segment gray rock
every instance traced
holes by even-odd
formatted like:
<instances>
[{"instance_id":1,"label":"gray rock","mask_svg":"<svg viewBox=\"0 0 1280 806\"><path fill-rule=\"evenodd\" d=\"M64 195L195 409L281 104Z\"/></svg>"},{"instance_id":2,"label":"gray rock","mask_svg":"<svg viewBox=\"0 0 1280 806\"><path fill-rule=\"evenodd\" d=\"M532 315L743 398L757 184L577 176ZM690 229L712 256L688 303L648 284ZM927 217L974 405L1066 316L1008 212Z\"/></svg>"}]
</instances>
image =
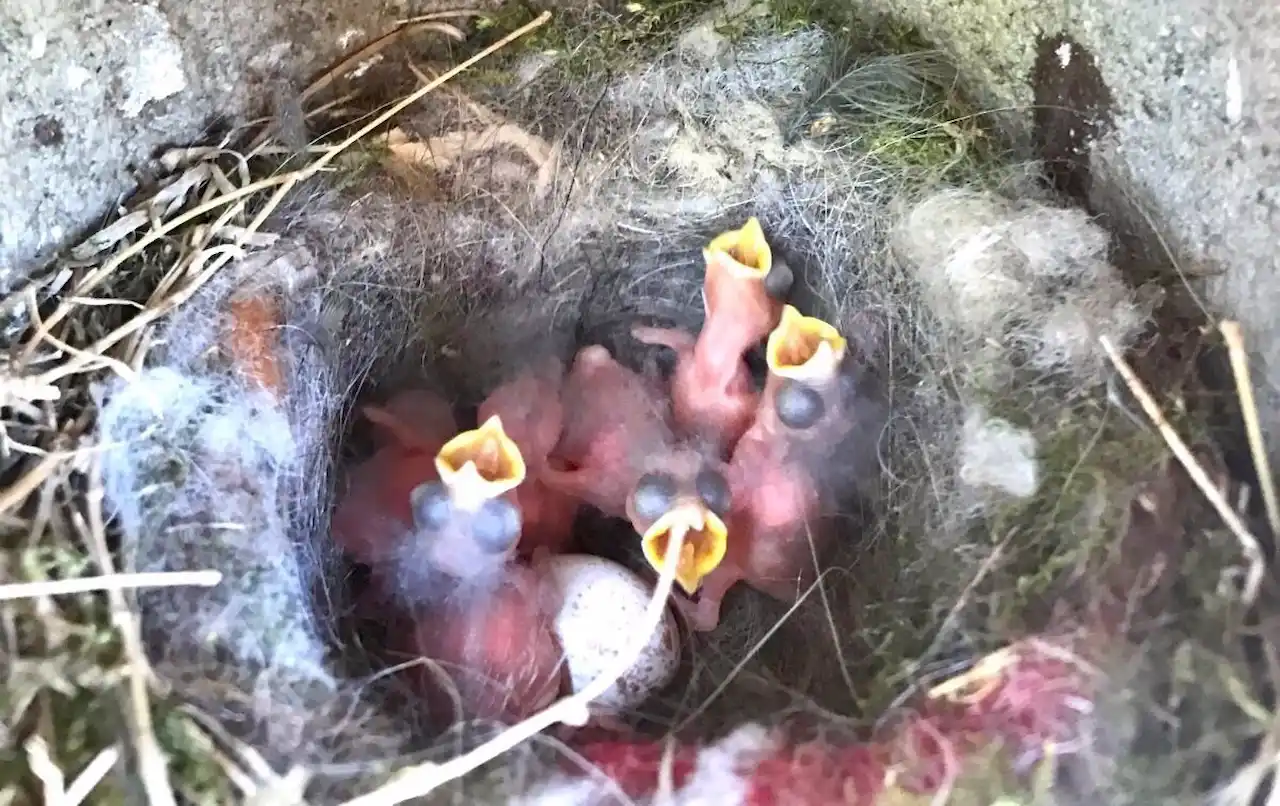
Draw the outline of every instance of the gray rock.
<instances>
[{"instance_id":1,"label":"gray rock","mask_svg":"<svg viewBox=\"0 0 1280 806\"><path fill-rule=\"evenodd\" d=\"M1092 178L1077 189L1087 194L1095 210L1112 218L1112 227L1137 233L1151 260L1173 261L1190 277L1208 277L1196 285L1196 293L1211 313L1239 318L1253 350L1255 376L1271 426L1280 426L1280 321L1271 310L1280 263L1280 5L1242 0L1085 0L1067 4L1045 0L867 0L875 10L907 20L957 58L965 74L987 92L986 102L1005 109L999 122L1022 142L1043 146L1097 133L1096 141L1081 147L1090 158ZM1110 122L1098 132L1070 131L1087 123L1054 109L1083 103L1111 107ZM1076 63L1091 58L1108 97L1098 98Z\"/></svg>"},{"instance_id":2,"label":"gray rock","mask_svg":"<svg viewBox=\"0 0 1280 806\"><path fill-rule=\"evenodd\" d=\"M163 145L190 143L212 123L240 120L262 111L262 104L282 87L301 87L308 77L347 50L388 30L394 20L420 11L402 0L348 0L344 2L249 0L130 2L126 0L0 0L0 188L0 289L5 288L110 211L112 205L134 188L150 157Z\"/></svg>"}]
</instances>

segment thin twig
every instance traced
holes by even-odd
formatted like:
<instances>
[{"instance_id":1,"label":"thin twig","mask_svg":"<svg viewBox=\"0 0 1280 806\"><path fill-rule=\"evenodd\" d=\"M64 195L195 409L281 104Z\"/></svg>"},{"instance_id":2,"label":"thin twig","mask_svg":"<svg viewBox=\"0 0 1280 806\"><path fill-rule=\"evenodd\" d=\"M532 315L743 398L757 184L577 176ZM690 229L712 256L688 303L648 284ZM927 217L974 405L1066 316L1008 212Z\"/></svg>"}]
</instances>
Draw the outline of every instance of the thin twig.
<instances>
[{"instance_id":1,"label":"thin twig","mask_svg":"<svg viewBox=\"0 0 1280 806\"><path fill-rule=\"evenodd\" d=\"M5 513L21 504L52 475L54 469L68 458L67 454L55 453L49 453L11 485L0 492L0 514Z\"/></svg>"},{"instance_id":2,"label":"thin twig","mask_svg":"<svg viewBox=\"0 0 1280 806\"><path fill-rule=\"evenodd\" d=\"M221 583L222 573L215 570L204 571L125 573L69 579L5 584L0 585L0 601L6 601L49 596L68 595L100 591L166 587L212 587Z\"/></svg>"},{"instance_id":3,"label":"thin twig","mask_svg":"<svg viewBox=\"0 0 1280 806\"><path fill-rule=\"evenodd\" d=\"M199 217L231 203L288 181L289 174L268 177L206 202L150 230L135 243L86 275L71 292L72 298L87 295L128 260L139 255L151 244ZM45 321L41 330L48 333L78 307L64 298ZM17 364L27 361L43 339L42 333L37 333L24 347L19 355Z\"/></svg>"},{"instance_id":4,"label":"thin twig","mask_svg":"<svg viewBox=\"0 0 1280 806\"><path fill-rule=\"evenodd\" d=\"M399 24L388 32L374 39L350 54L316 78L300 95L299 102L303 104L330 85L340 76L351 71L406 35L424 30L434 30L458 41L462 41L466 38L456 26L433 20L421 19ZM262 153L263 147L270 138L271 132L269 127L262 130L249 145L247 149L250 153L257 155Z\"/></svg>"},{"instance_id":5,"label":"thin twig","mask_svg":"<svg viewBox=\"0 0 1280 806\"><path fill-rule=\"evenodd\" d=\"M475 8L471 9L454 9L446 11L432 12L396 21L398 25L406 25L418 22L432 20L455 19L461 19L467 17L481 17L485 16L487 12L481 9Z\"/></svg>"},{"instance_id":6,"label":"thin twig","mask_svg":"<svg viewBox=\"0 0 1280 806\"><path fill-rule=\"evenodd\" d=\"M68 806L77 806L86 801L92 792L118 762L121 755L119 747L111 746L102 751L87 765L66 790L64 797L64 803Z\"/></svg>"},{"instance_id":7,"label":"thin twig","mask_svg":"<svg viewBox=\"0 0 1280 806\"><path fill-rule=\"evenodd\" d=\"M343 59L312 82L301 94L301 100L305 102L331 84L337 77L352 70L362 62L374 56L396 41L405 36L425 29L434 30L459 41L465 38L456 27L436 20L423 20L419 19L399 25L387 33L371 41Z\"/></svg>"},{"instance_id":8,"label":"thin twig","mask_svg":"<svg viewBox=\"0 0 1280 806\"><path fill-rule=\"evenodd\" d=\"M128 715L138 761L138 772L150 806L178 806L169 780L166 758L155 736L148 687L150 676L150 667L142 642L139 623L120 589L108 587L107 592L111 609L112 621L119 633L127 661L128 681ZM88 488L85 495L87 523L80 513L74 513L73 520L91 548L101 571L109 576L115 573L114 564L106 540L103 506L105 495L102 480L100 456L92 455L88 470Z\"/></svg>"},{"instance_id":9,"label":"thin twig","mask_svg":"<svg viewBox=\"0 0 1280 806\"><path fill-rule=\"evenodd\" d=\"M581 725L588 721L590 704L604 694L642 657L655 631L660 629L673 585L677 563L684 544L684 535L674 534L666 549L661 573L651 599L629 647L618 654L612 663L579 692L563 698L541 712L512 726L474 750L442 764L428 762L401 770L394 778L376 790L347 802L344 806L388 806L426 795L441 786L467 774L558 723Z\"/></svg>"},{"instance_id":10,"label":"thin twig","mask_svg":"<svg viewBox=\"0 0 1280 806\"><path fill-rule=\"evenodd\" d=\"M1274 539L1280 539L1280 506L1265 444L1262 434L1247 353L1245 347L1242 329L1237 321L1221 321L1219 328L1226 342L1244 420L1248 442L1257 473L1269 525Z\"/></svg>"},{"instance_id":11,"label":"thin twig","mask_svg":"<svg viewBox=\"0 0 1280 806\"><path fill-rule=\"evenodd\" d=\"M1108 337L1102 336L1099 340L1107 355L1170 449L1196 485L1240 543L1242 551L1249 565L1242 597L1247 604L1255 600L1265 574L1265 557L1260 544L1182 439L1168 422L1155 399Z\"/></svg>"},{"instance_id":12,"label":"thin twig","mask_svg":"<svg viewBox=\"0 0 1280 806\"><path fill-rule=\"evenodd\" d=\"M415 90L320 157L310 166L312 173L321 169L345 150L385 123L397 114L482 60L505 48L514 42L546 24L551 18L551 12L545 11L534 20L509 34L502 39L471 57L446 71L433 81Z\"/></svg>"},{"instance_id":13,"label":"thin twig","mask_svg":"<svg viewBox=\"0 0 1280 806\"><path fill-rule=\"evenodd\" d=\"M65 799L65 775L53 760L46 741L38 734L33 734L24 743L27 759L28 768L41 782L45 804L59 804Z\"/></svg>"}]
</instances>

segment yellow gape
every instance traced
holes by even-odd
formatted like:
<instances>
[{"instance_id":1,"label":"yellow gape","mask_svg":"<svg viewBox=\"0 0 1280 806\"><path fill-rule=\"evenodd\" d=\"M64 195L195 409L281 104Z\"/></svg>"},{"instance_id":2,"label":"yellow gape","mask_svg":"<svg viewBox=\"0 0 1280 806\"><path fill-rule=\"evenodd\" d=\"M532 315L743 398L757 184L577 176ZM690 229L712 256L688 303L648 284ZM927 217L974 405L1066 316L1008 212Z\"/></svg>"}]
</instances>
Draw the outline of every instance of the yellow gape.
<instances>
[{"instance_id":1,"label":"yellow gape","mask_svg":"<svg viewBox=\"0 0 1280 806\"><path fill-rule=\"evenodd\" d=\"M786 305L776 328L770 333L766 345L766 358L769 371L779 377L802 381L823 381L833 376L847 351L847 342L834 326L819 318L804 316L794 306Z\"/></svg>"},{"instance_id":2,"label":"yellow gape","mask_svg":"<svg viewBox=\"0 0 1280 806\"><path fill-rule=\"evenodd\" d=\"M459 433L445 444L436 455L435 464L442 483L450 490L456 503L464 508L477 506L484 501L496 498L519 486L526 478L526 464L518 447L505 432L499 416L495 415L487 419L479 428Z\"/></svg>"},{"instance_id":3,"label":"yellow gape","mask_svg":"<svg viewBox=\"0 0 1280 806\"><path fill-rule=\"evenodd\" d=\"M677 562L675 581L686 593L693 594L699 587L703 579L723 562L727 546L727 528L722 519L705 507L696 503L686 502L678 505L659 518L642 536L642 547L645 557L652 567L661 572L670 539L676 535L683 535L683 542Z\"/></svg>"},{"instance_id":4,"label":"yellow gape","mask_svg":"<svg viewBox=\"0 0 1280 806\"><path fill-rule=\"evenodd\" d=\"M762 279L768 274L772 266L772 252L757 218L751 216L743 227L715 236L704 250L704 260L709 265L717 260L733 277Z\"/></svg>"}]
</instances>

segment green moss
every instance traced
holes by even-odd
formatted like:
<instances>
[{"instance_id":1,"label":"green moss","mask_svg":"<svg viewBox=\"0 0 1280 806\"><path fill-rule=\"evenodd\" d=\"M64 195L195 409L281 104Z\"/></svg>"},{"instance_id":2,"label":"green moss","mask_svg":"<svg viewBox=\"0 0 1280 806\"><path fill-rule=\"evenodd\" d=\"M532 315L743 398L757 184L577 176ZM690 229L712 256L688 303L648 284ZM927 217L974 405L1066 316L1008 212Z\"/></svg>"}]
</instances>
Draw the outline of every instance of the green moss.
<instances>
[{"instance_id":1,"label":"green moss","mask_svg":"<svg viewBox=\"0 0 1280 806\"><path fill-rule=\"evenodd\" d=\"M375 142L360 142L345 151L335 160L336 176L334 184L337 190L345 190L355 186L382 170L389 152L386 147Z\"/></svg>"},{"instance_id":2,"label":"green moss","mask_svg":"<svg viewBox=\"0 0 1280 806\"><path fill-rule=\"evenodd\" d=\"M887 167L934 182L949 181L965 182L976 177L987 159L983 145L984 134L974 127L954 125L941 114L935 119L922 118L908 121L886 120L872 123L870 127L858 133L857 147L880 159Z\"/></svg>"},{"instance_id":3,"label":"green moss","mask_svg":"<svg viewBox=\"0 0 1280 806\"><path fill-rule=\"evenodd\" d=\"M481 79L496 83L506 82L500 75L519 57L530 52L539 52L558 57L557 64L566 76L581 79L597 79L635 65L670 47L675 33L699 14L716 5L710 0L659 0L655 2L630 2L613 11L598 7L562 9L555 12L550 22L503 52ZM512 0L492 15L481 18L476 25L481 35L475 39L477 47L483 47L536 18L542 9L522 0Z\"/></svg>"},{"instance_id":4,"label":"green moss","mask_svg":"<svg viewBox=\"0 0 1280 806\"><path fill-rule=\"evenodd\" d=\"M235 800L235 793L226 774L216 762L211 741L186 715L174 710L164 710L161 715L156 726L157 740L170 756L170 767L175 788L192 803L229 803Z\"/></svg>"},{"instance_id":5,"label":"green moss","mask_svg":"<svg viewBox=\"0 0 1280 806\"><path fill-rule=\"evenodd\" d=\"M1004 593L990 612L994 634L1018 634L1044 626L1035 622L1066 573L1083 568L1087 560L1110 547L1127 526L1130 503L1140 484L1157 476L1168 460L1168 447L1153 429L1139 426L1110 404L1100 390L1096 393L1064 394L1055 414L1045 419L1046 401L1025 399L1016 394L993 395L987 402L988 413L1035 434L1040 475L1038 494L1027 500L1010 500L995 508L984 525L985 539L993 545L1006 543L1009 560L999 584Z\"/></svg>"}]
</instances>

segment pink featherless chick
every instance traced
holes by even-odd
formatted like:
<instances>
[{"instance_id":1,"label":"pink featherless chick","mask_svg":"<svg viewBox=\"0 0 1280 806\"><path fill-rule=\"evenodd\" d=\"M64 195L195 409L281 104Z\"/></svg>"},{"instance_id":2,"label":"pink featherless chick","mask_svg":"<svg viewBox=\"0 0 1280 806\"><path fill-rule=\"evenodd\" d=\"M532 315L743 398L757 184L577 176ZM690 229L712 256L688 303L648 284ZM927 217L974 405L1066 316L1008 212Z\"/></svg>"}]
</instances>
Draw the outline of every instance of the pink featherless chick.
<instances>
[{"instance_id":1,"label":"pink featherless chick","mask_svg":"<svg viewBox=\"0 0 1280 806\"><path fill-rule=\"evenodd\" d=\"M680 329L637 327L632 336L645 343L666 346L676 351L677 359L671 382L672 409L676 424L687 433L711 442L725 457L750 424L759 401L744 355L762 341L778 322L782 306L780 298L790 289L791 272L774 257L757 218L751 217L742 228L720 234L704 249L705 271L703 294L705 317L703 327L696 337Z\"/></svg>"},{"instance_id":2,"label":"pink featherless chick","mask_svg":"<svg viewBox=\"0 0 1280 806\"><path fill-rule=\"evenodd\" d=\"M643 555L652 568L660 575L669 544L673 539L682 538L681 551L677 559L675 582L687 595L697 591L704 578L720 564L725 556L727 543L732 537L725 522L731 510L731 493L724 463L715 457L708 457L685 446L678 445L652 454L645 463L645 472L635 483L626 504L626 515L640 538Z\"/></svg>"},{"instance_id":3,"label":"pink featherless chick","mask_svg":"<svg viewBox=\"0 0 1280 806\"><path fill-rule=\"evenodd\" d=\"M515 491L523 525L518 551L527 557L540 549L558 554L567 548L572 536L572 528L581 503L577 499L547 485L548 457L560 440L565 418L561 396L564 377L563 366L553 359L540 368L528 370L494 390L478 408L478 419L482 422L499 415L507 433L520 450L527 467L527 478Z\"/></svg>"},{"instance_id":4,"label":"pink featherless chick","mask_svg":"<svg viewBox=\"0 0 1280 806\"><path fill-rule=\"evenodd\" d=\"M412 623L390 637L400 651L436 662L410 672L421 694L437 713L448 712L452 718L518 721L548 706L566 686L562 649L552 627L554 596L539 571L514 557L522 530L521 510L513 493L526 479L526 466L516 444L504 431L500 418L492 415L476 429L459 434L439 449L436 457L439 480L420 484L412 493L412 539L403 542L395 561L383 567L380 585L384 599L408 603ZM448 685L438 676L442 671L449 676Z\"/></svg>"},{"instance_id":5,"label":"pink featherless chick","mask_svg":"<svg viewBox=\"0 0 1280 806\"><path fill-rule=\"evenodd\" d=\"M831 536L815 522L822 504L814 457L828 451L850 432L853 420L844 403L839 371L847 350L846 340L833 326L820 319L801 315L795 308L787 305L777 326L769 337L766 352L769 374L756 417L735 448L729 464L728 477L732 507L727 519L730 537L723 562L706 575L691 609L686 611L694 630L711 630L718 624L721 600L728 589L740 581L776 599L791 602L817 579L817 560Z\"/></svg>"},{"instance_id":6,"label":"pink featherless chick","mask_svg":"<svg viewBox=\"0 0 1280 806\"><path fill-rule=\"evenodd\" d=\"M661 391L644 378L618 362L604 346L592 345L579 351L566 378L563 399L565 425L559 442L551 455L551 466L546 473L547 485L615 517L626 517L628 498L644 470L644 458L670 445L671 435Z\"/></svg>"},{"instance_id":7,"label":"pink featherless chick","mask_svg":"<svg viewBox=\"0 0 1280 806\"><path fill-rule=\"evenodd\" d=\"M730 509L730 491L723 460L704 454L674 440L659 389L616 361L602 345L581 349L567 380L565 397L565 431L552 459L562 467L550 472L549 483L611 516L626 518L638 534L645 559L660 573L668 544L677 534L683 538L681 555L677 558L676 582L684 591L692 593L725 555L726 541L731 539L724 520Z\"/></svg>"},{"instance_id":8,"label":"pink featherless chick","mask_svg":"<svg viewBox=\"0 0 1280 806\"><path fill-rule=\"evenodd\" d=\"M396 394L384 404L363 406L360 413L373 424L376 450L373 456L351 468L347 474L347 487L339 499L332 516L331 533L336 543L360 562L375 564L395 551L401 538L412 523L410 495L420 484L438 478L435 459L437 451L456 433L457 426L451 405L441 397L423 390L410 390Z\"/></svg>"}]
</instances>

